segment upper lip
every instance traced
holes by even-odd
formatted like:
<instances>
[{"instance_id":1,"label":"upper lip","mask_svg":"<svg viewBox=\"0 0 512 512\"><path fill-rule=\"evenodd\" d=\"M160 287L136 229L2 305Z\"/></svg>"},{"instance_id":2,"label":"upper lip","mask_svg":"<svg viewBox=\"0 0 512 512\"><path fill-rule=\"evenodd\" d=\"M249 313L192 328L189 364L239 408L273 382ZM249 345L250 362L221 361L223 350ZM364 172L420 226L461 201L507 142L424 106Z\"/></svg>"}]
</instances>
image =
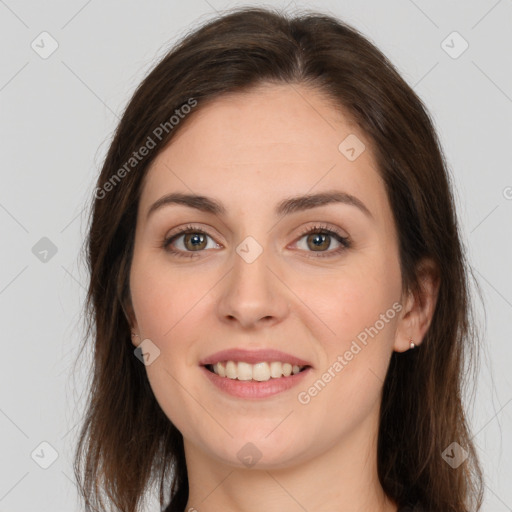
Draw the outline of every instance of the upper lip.
<instances>
[{"instance_id":1,"label":"upper lip","mask_svg":"<svg viewBox=\"0 0 512 512\"><path fill-rule=\"evenodd\" d=\"M248 350L239 348L229 349L217 352L201 360L199 365L207 366L205 365L215 364L222 361L230 361L245 362L251 364L255 364L261 362L271 362L276 361L284 363L289 363L293 365L304 366L312 366L309 362L290 354L277 350L271 349Z\"/></svg>"}]
</instances>

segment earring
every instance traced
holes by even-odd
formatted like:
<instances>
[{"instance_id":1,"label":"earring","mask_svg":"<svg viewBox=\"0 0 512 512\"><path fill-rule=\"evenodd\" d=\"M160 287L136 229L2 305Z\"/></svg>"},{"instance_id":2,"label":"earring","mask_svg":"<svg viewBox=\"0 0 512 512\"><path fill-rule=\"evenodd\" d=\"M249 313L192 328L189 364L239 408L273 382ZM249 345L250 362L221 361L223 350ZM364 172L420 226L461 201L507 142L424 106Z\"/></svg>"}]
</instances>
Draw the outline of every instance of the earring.
<instances>
[{"instance_id":1,"label":"earring","mask_svg":"<svg viewBox=\"0 0 512 512\"><path fill-rule=\"evenodd\" d=\"M415 344L413 342L411 337L410 340L410 349L414 349L415 348Z\"/></svg>"},{"instance_id":2,"label":"earring","mask_svg":"<svg viewBox=\"0 0 512 512\"><path fill-rule=\"evenodd\" d=\"M136 337L139 338L139 336L133 332L132 331L131 336L132 338Z\"/></svg>"}]
</instances>

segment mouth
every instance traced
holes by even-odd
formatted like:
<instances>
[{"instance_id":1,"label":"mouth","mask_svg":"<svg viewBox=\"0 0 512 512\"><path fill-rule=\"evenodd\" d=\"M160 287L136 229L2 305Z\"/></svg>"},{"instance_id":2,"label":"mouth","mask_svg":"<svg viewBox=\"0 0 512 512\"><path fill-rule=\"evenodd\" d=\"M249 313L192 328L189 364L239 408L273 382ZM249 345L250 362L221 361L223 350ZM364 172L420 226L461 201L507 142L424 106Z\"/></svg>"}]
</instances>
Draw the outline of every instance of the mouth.
<instances>
[{"instance_id":1,"label":"mouth","mask_svg":"<svg viewBox=\"0 0 512 512\"><path fill-rule=\"evenodd\" d=\"M313 371L313 367L309 365L293 365L289 363L280 363L276 361L266 362L258 362L251 364L243 361L223 360L216 363L203 362L200 367L204 375L211 384L224 395L228 395L237 399L252 400L268 399L275 396L279 396L297 386Z\"/></svg>"},{"instance_id":2,"label":"mouth","mask_svg":"<svg viewBox=\"0 0 512 512\"><path fill-rule=\"evenodd\" d=\"M203 365L209 372L213 373L222 378L241 381L246 381L263 382L276 379L287 378L296 375L305 371L312 367L309 365L299 365L275 361L264 362L264 361L253 364L241 361L226 360L228 361L220 361L214 364L207 364Z\"/></svg>"}]
</instances>

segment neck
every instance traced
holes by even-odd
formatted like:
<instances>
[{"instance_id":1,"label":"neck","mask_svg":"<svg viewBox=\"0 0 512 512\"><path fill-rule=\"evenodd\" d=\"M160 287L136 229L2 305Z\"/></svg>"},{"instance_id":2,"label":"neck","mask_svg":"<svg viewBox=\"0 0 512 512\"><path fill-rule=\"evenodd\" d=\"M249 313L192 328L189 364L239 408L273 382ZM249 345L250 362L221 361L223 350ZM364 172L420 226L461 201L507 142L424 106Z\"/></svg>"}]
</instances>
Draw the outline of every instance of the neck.
<instances>
[{"instance_id":1,"label":"neck","mask_svg":"<svg viewBox=\"0 0 512 512\"><path fill-rule=\"evenodd\" d=\"M377 469L377 435L370 436L367 428L356 428L349 435L345 435L336 445L328 447L313 457L304 456L293 464L276 464L265 469L258 469L258 463L252 469L223 463L185 440L185 451L189 482L189 497L185 512L255 512L263 510L267 512L280 512L284 510L326 512L366 512L370 510L377 512L396 512L398 507L384 492L378 478Z\"/></svg>"}]
</instances>

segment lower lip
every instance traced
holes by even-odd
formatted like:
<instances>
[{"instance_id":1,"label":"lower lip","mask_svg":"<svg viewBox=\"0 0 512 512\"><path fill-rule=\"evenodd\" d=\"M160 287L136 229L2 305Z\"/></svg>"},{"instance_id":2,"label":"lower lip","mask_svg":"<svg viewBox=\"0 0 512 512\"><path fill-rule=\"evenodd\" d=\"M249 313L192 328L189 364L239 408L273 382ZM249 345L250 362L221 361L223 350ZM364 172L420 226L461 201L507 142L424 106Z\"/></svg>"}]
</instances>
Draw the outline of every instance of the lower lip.
<instances>
[{"instance_id":1,"label":"lower lip","mask_svg":"<svg viewBox=\"0 0 512 512\"><path fill-rule=\"evenodd\" d=\"M311 366L296 374L276 379L272 378L267 381L257 382L259 381L241 381L237 379L231 379L226 377L222 377L210 371L205 366L200 367L210 381L218 388L222 391L232 396L248 399L258 399L273 396L290 389L300 383L305 376L311 371Z\"/></svg>"}]
</instances>

